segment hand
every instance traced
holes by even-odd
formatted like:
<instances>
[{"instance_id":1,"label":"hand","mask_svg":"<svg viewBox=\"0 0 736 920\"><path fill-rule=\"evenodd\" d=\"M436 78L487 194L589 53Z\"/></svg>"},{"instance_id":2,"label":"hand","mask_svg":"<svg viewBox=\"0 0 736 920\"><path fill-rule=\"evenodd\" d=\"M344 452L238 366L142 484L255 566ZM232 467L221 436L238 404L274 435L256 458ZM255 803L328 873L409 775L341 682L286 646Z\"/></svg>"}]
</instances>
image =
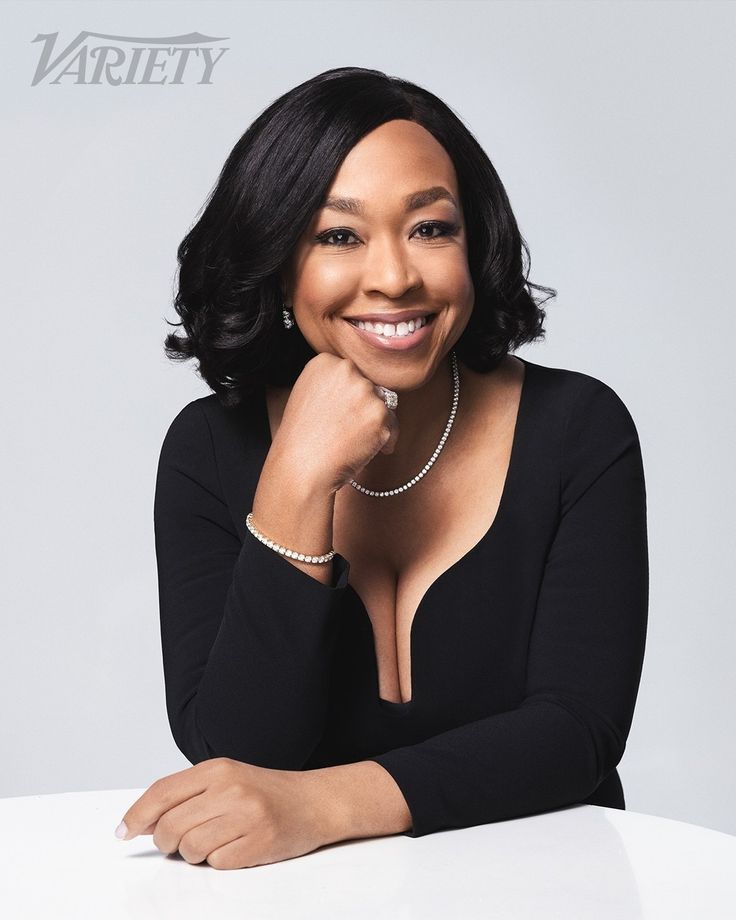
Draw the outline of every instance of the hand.
<instances>
[{"instance_id":1,"label":"hand","mask_svg":"<svg viewBox=\"0 0 736 920\"><path fill-rule=\"evenodd\" d=\"M332 842L329 827L328 798L322 793L313 771L273 770L221 757L202 762L182 771L168 775L154 782L126 813L123 819L128 829L126 840L141 834L153 834L153 842L165 855L178 851L187 862L195 864L205 861L216 869L235 869L271 863L299 856Z\"/></svg>"},{"instance_id":2,"label":"hand","mask_svg":"<svg viewBox=\"0 0 736 920\"><path fill-rule=\"evenodd\" d=\"M301 481L324 483L329 492L335 492L354 479L378 452L392 453L400 432L396 412L388 409L376 383L365 377L353 361L324 351L308 361L291 389L272 448L289 469L297 470Z\"/></svg>"}]
</instances>

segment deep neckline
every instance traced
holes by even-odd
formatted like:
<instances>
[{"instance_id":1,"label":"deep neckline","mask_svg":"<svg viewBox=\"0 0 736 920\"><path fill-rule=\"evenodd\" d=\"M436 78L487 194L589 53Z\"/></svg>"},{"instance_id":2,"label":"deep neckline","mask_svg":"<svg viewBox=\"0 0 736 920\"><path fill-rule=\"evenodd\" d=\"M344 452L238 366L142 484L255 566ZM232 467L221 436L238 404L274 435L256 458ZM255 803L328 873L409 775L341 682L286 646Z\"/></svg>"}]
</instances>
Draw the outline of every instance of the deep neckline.
<instances>
[{"instance_id":1,"label":"deep neckline","mask_svg":"<svg viewBox=\"0 0 736 920\"><path fill-rule=\"evenodd\" d=\"M414 641L417 622L431 595L448 576L464 565L482 549L499 530L518 473L520 445L526 425L526 415L528 399L530 371L535 365L518 355L513 355L524 363L524 372L515 422L509 459L500 499L494 516L487 530L473 546L439 575L427 588L420 599L413 615L409 635L412 698L407 701L394 701L381 698L378 682L378 666L373 626L365 604L359 594L350 582L346 582L345 588L351 592L367 622L372 639L376 692L375 697L379 705L388 712L399 715L407 715L415 708L417 701L414 674L415 668ZM264 459L272 444L265 387L261 407L261 421L265 437Z\"/></svg>"}]
</instances>

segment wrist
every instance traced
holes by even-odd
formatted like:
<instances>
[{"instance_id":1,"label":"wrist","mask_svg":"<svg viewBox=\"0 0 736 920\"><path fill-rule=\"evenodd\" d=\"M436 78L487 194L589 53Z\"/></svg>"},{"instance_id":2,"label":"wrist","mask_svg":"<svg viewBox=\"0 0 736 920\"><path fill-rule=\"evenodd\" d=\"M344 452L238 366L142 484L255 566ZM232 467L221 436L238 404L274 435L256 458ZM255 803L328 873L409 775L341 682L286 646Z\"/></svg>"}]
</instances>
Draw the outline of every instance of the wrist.
<instances>
[{"instance_id":1,"label":"wrist","mask_svg":"<svg viewBox=\"0 0 736 920\"><path fill-rule=\"evenodd\" d=\"M317 555L326 554L332 547L335 498L324 485L298 473L292 466L282 464L277 455L270 454L262 470L251 508L253 525L267 538L298 553ZM317 580L327 584L332 583L332 562L318 565L299 560L293 556L284 556L285 560Z\"/></svg>"},{"instance_id":2,"label":"wrist","mask_svg":"<svg viewBox=\"0 0 736 920\"><path fill-rule=\"evenodd\" d=\"M382 836L401 833L412 828L412 817L402 793L392 776L379 764L374 761L361 761L311 771L318 793L318 808L321 817L322 831L326 843L358 838Z\"/></svg>"},{"instance_id":3,"label":"wrist","mask_svg":"<svg viewBox=\"0 0 736 920\"><path fill-rule=\"evenodd\" d=\"M301 458L295 455L291 450L282 452L277 445L273 444L267 456L263 469L271 480L282 484L300 500L306 502L333 499L337 490L331 476L327 475L323 465L316 469L311 468L315 458L310 456Z\"/></svg>"}]
</instances>

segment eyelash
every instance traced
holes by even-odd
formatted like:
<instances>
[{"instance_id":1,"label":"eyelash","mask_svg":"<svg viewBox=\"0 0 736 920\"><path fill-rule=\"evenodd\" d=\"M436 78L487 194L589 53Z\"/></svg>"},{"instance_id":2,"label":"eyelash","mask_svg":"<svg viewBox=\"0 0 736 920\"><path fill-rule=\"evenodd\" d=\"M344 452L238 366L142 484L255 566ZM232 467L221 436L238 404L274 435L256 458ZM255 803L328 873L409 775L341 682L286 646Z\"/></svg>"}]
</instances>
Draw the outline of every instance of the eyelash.
<instances>
[{"instance_id":1,"label":"eyelash","mask_svg":"<svg viewBox=\"0 0 736 920\"><path fill-rule=\"evenodd\" d=\"M418 225L417 230L427 226L444 231L439 236L427 237L421 237L425 241L431 243L444 238L453 234L459 229L458 225L449 224L441 221L428 221ZM352 232L344 228L335 228L320 234L315 237L315 241L321 244L335 248L343 248L347 246L354 245L349 243L328 243L327 240L331 237L337 234L343 234L354 235Z\"/></svg>"}]
</instances>

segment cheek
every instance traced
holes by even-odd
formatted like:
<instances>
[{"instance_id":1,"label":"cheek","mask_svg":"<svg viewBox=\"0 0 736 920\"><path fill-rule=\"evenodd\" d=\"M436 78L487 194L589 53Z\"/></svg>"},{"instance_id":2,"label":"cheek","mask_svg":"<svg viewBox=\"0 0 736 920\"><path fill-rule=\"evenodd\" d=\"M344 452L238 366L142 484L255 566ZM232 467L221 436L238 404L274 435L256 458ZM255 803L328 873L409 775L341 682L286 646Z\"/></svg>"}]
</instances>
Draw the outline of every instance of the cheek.
<instances>
[{"instance_id":1,"label":"cheek","mask_svg":"<svg viewBox=\"0 0 736 920\"><path fill-rule=\"evenodd\" d=\"M299 296L306 303L311 305L324 304L341 297L351 287L351 274L345 267L338 264L339 260L322 259L316 258L305 262L300 278L299 289Z\"/></svg>"},{"instance_id":2,"label":"cheek","mask_svg":"<svg viewBox=\"0 0 736 920\"><path fill-rule=\"evenodd\" d=\"M472 308L474 300L474 289L468 263L463 255L456 258L448 258L442 265L436 264L433 268L431 274L425 274L425 282L431 290L435 299L449 303L461 313Z\"/></svg>"},{"instance_id":3,"label":"cheek","mask_svg":"<svg viewBox=\"0 0 736 920\"><path fill-rule=\"evenodd\" d=\"M302 271L295 294L295 300L300 304L300 323L303 330L310 329L316 334L324 325L324 321L345 301L347 288L344 275L334 268L314 266Z\"/></svg>"}]
</instances>

